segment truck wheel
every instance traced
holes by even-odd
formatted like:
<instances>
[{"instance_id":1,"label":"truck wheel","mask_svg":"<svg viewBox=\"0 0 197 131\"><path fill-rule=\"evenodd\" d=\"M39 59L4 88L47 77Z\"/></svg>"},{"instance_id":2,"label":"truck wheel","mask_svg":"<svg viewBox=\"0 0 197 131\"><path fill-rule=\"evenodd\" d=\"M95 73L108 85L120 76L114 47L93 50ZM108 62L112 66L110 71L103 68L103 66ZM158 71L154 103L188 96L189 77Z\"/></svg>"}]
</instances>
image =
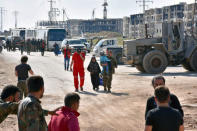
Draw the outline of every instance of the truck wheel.
<instances>
[{"instance_id":1,"label":"truck wheel","mask_svg":"<svg viewBox=\"0 0 197 131\"><path fill-rule=\"evenodd\" d=\"M191 66L190 63L185 60L184 60L182 64L183 68L189 71L194 71Z\"/></svg>"},{"instance_id":2,"label":"truck wheel","mask_svg":"<svg viewBox=\"0 0 197 131\"><path fill-rule=\"evenodd\" d=\"M195 71L197 71L197 50L195 50L191 57L190 62L191 68Z\"/></svg>"},{"instance_id":3,"label":"truck wheel","mask_svg":"<svg viewBox=\"0 0 197 131\"><path fill-rule=\"evenodd\" d=\"M144 73L146 72L142 65L136 65L136 69L141 72Z\"/></svg>"},{"instance_id":4,"label":"truck wheel","mask_svg":"<svg viewBox=\"0 0 197 131\"><path fill-rule=\"evenodd\" d=\"M145 70L147 73L156 74L163 73L165 70L168 64L167 58L166 58L165 54L158 50L154 50L149 52L144 56L143 61L143 66Z\"/></svg>"}]
</instances>

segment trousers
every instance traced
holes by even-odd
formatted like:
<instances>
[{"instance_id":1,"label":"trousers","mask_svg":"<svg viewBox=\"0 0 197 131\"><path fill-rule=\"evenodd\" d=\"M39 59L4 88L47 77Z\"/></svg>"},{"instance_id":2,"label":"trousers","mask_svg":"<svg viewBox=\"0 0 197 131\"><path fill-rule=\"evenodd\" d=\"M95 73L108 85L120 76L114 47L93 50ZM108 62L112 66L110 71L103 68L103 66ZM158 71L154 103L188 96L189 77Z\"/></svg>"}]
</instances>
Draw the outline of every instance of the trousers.
<instances>
[{"instance_id":1,"label":"trousers","mask_svg":"<svg viewBox=\"0 0 197 131\"><path fill-rule=\"evenodd\" d=\"M22 101L24 95L24 99L27 95L28 93L27 84L26 86L26 81L24 80L20 80L22 81L18 81L17 86L20 90L21 91L20 94L20 98Z\"/></svg>"},{"instance_id":2,"label":"trousers","mask_svg":"<svg viewBox=\"0 0 197 131\"><path fill-rule=\"evenodd\" d=\"M94 88L95 88L99 87L100 81L99 73L94 73L96 74L91 74L91 80L93 87Z\"/></svg>"},{"instance_id":3,"label":"trousers","mask_svg":"<svg viewBox=\"0 0 197 131\"><path fill-rule=\"evenodd\" d=\"M83 87L84 83L84 79L85 75L84 68L74 68L73 71L74 81L74 85L77 90L79 85L78 78L78 74L80 77L80 87Z\"/></svg>"},{"instance_id":4,"label":"trousers","mask_svg":"<svg viewBox=\"0 0 197 131\"><path fill-rule=\"evenodd\" d=\"M111 85L113 73L112 75L111 71L110 73L106 73L106 71L103 75L103 84L104 88L108 87L106 88L111 89Z\"/></svg>"},{"instance_id":5,"label":"trousers","mask_svg":"<svg viewBox=\"0 0 197 131\"><path fill-rule=\"evenodd\" d=\"M64 63L65 71L67 69L68 71L69 67L70 58L66 57L65 59L64 57Z\"/></svg>"}]
</instances>

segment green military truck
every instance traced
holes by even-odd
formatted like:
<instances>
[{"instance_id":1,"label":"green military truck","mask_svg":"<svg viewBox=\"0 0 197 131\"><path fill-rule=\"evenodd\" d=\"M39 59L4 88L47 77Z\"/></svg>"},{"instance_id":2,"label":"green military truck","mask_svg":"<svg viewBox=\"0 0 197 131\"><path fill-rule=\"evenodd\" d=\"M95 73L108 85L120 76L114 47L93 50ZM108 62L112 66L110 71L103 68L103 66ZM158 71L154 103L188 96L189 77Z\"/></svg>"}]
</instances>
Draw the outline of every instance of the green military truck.
<instances>
[{"instance_id":1,"label":"green military truck","mask_svg":"<svg viewBox=\"0 0 197 131\"><path fill-rule=\"evenodd\" d=\"M179 65L181 64L186 70L191 71L197 71L197 41L193 35L186 34L184 30L184 24L179 22L174 23L170 23L164 22L162 25L162 37L158 38L152 38L132 40L128 40L124 41L123 47L124 53L123 52L124 59L128 65L129 64L134 65L140 72L147 73L156 74L163 73L167 67L167 66L171 65L176 66L174 65Z\"/></svg>"}]
</instances>

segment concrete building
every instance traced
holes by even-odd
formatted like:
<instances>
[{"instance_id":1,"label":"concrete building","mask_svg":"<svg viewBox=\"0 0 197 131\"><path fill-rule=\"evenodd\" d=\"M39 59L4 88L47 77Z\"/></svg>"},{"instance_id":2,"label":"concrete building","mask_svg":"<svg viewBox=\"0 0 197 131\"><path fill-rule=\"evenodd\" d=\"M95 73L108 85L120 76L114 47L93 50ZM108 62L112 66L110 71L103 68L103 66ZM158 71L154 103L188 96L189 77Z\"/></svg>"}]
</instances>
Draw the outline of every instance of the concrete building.
<instances>
[{"instance_id":1,"label":"concrete building","mask_svg":"<svg viewBox=\"0 0 197 131\"><path fill-rule=\"evenodd\" d=\"M162 34L162 29L161 31L163 19L163 14L161 13L163 13L161 8L155 8L157 9L153 9L147 10L145 12L145 23L147 26L147 32L149 37L160 37Z\"/></svg>"},{"instance_id":2,"label":"concrete building","mask_svg":"<svg viewBox=\"0 0 197 131\"><path fill-rule=\"evenodd\" d=\"M181 3L179 4L168 6L162 8L163 12L163 21L165 21L172 22L170 21L177 22L182 22L184 17L184 11L186 3Z\"/></svg>"},{"instance_id":3,"label":"concrete building","mask_svg":"<svg viewBox=\"0 0 197 131\"><path fill-rule=\"evenodd\" d=\"M123 34L127 34L128 32L125 28L129 28L129 34L129 38L144 38L145 36L145 23L147 26L147 31L148 37L161 37L162 35L162 23L165 22L183 22L184 20L185 8L187 4L185 3L179 3L179 4L168 6L166 6L162 8L158 8L146 10L144 14L139 14L131 15L130 18L130 23L128 26L127 23L129 21L125 20L123 22L124 27L123 32L124 30ZM188 21L190 21L189 19Z\"/></svg>"},{"instance_id":4,"label":"concrete building","mask_svg":"<svg viewBox=\"0 0 197 131\"><path fill-rule=\"evenodd\" d=\"M186 4L185 6L184 15L185 29L186 31L191 32L192 31L192 27L193 21L192 23L193 18L193 14L194 16L194 22L195 26L194 31L197 32L197 6L196 6L196 10L194 14L194 7L195 5L194 3L192 4Z\"/></svg>"},{"instance_id":5,"label":"concrete building","mask_svg":"<svg viewBox=\"0 0 197 131\"><path fill-rule=\"evenodd\" d=\"M86 33L96 33L104 31L115 32L117 32L121 34L123 33L123 19L97 19L93 20L84 20L80 22L79 30L81 30L81 32Z\"/></svg>"},{"instance_id":6,"label":"concrete building","mask_svg":"<svg viewBox=\"0 0 197 131\"><path fill-rule=\"evenodd\" d=\"M131 15L130 18L129 35L130 33L129 37L133 39L141 38L145 37L145 31L144 18L144 14L134 14L136 15Z\"/></svg>"},{"instance_id":7,"label":"concrete building","mask_svg":"<svg viewBox=\"0 0 197 131\"><path fill-rule=\"evenodd\" d=\"M129 38L129 34L130 22L130 18L128 17L124 17L123 20L123 37L128 38Z\"/></svg>"},{"instance_id":8,"label":"concrete building","mask_svg":"<svg viewBox=\"0 0 197 131\"><path fill-rule=\"evenodd\" d=\"M121 34L123 33L123 19L119 19L121 18L117 19L98 19L90 20L74 19L70 19L66 21L40 21L36 23L36 27L57 27L66 28L66 29L68 33L69 37L78 37L82 35L82 33L96 33L104 31L115 32L117 32Z\"/></svg>"}]
</instances>

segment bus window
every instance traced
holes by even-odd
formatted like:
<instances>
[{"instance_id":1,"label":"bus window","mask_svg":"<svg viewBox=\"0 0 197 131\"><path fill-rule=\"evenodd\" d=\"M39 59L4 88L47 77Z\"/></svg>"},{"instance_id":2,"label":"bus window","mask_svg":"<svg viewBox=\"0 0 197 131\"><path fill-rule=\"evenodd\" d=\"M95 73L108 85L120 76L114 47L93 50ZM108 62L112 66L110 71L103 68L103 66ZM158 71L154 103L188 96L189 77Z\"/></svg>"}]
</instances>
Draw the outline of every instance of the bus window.
<instances>
[{"instance_id":1,"label":"bus window","mask_svg":"<svg viewBox=\"0 0 197 131\"><path fill-rule=\"evenodd\" d=\"M48 41L63 41L65 39L66 31L63 29L49 29L48 36Z\"/></svg>"}]
</instances>

